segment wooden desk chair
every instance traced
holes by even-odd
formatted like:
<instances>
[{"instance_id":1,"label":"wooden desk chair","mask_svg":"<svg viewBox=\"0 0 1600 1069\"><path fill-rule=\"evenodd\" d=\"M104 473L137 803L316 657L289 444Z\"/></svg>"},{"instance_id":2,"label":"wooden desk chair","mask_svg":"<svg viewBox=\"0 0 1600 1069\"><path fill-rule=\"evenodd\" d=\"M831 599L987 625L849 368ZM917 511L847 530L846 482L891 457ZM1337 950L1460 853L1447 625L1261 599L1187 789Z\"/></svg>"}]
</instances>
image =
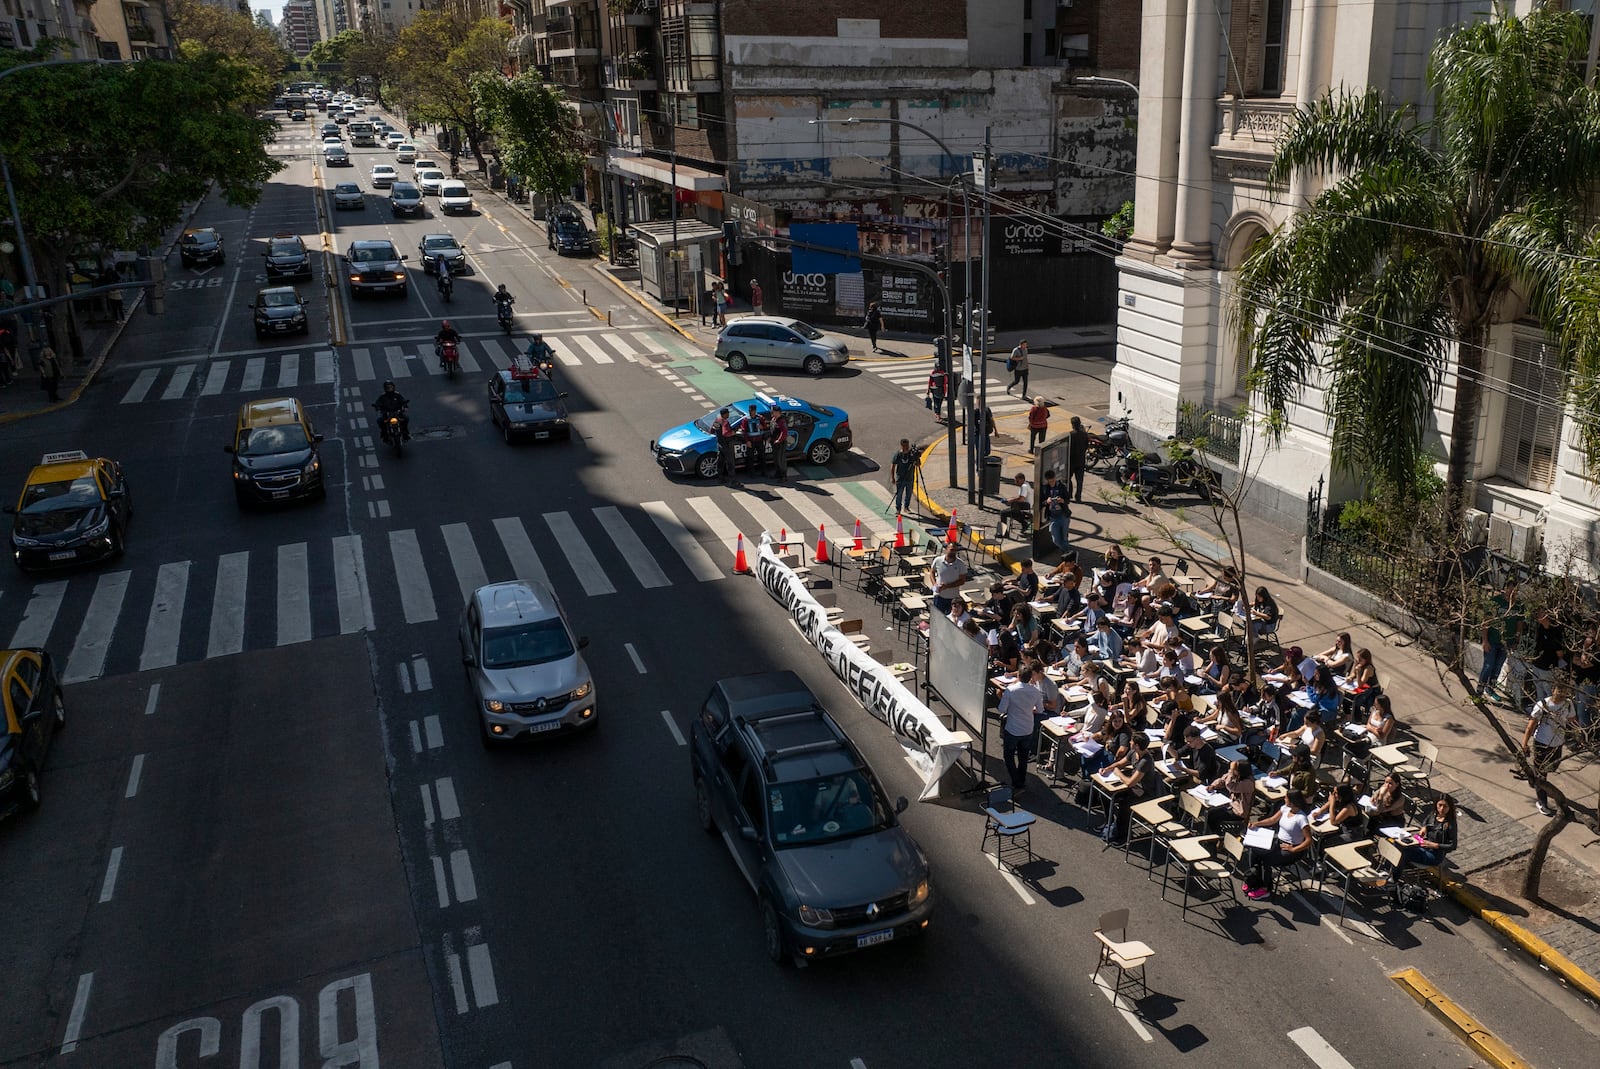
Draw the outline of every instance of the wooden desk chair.
<instances>
[{"instance_id":1,"label":"wooden desk chair","mask_svg":"<svg viewBox=\"0 0 1600 1069\"><path fill-rule=\"evenodd\" d=\"M1419 785L1431 791L1431 774L1435 767L1439 754L1438 745L1426 740L1417 740L1412 758L1394 769L1407 785Z\"/></svg>"},{"instance_id":2,"label":"wooden desk chair","mask_svg":"<svg viewBox=\"0 0 1600 1069\"><path fill-rule=\"evenodd\" d=\"M984 838L981 847L982 852L987 853L989 840L993 838L995 842L996 866L1005 866L1005 850L1023 850L1029 862L1033 860L1031 849L1031 829L1035 821L1034 814L1015 808L1010 787L1000 787L989 791L982 809L985 816Z\"/></svg>"},{"instance_id":3,"label":"wooden desk chair","mask_svg":"<svg viewBox=\"0 0 1600 1069\"><path fill-rule=\"evenodd\" d=\"M1188 828L1174 820L1168 805L1173 799L1172 794L1142 802L1130 808L1129 829L1124 845L1124 861L1129 858L1132 844L1137 840L1147 844L1144 852L1147 862L1147 879L1153 878L1154 848L1159 845L1165 852L1167 840L1188 835Z\"/></svg>"},{"instance_id":4,"label":"wooden desk chair","mask_svg":"<svg viewBox=\"0 0 1600 1069\"><path fill-rule=\"evenodd\" d=\"M838 621L837 626L839 631L862 650L870 650L870 640L863 632L863 620L857 619Z\"/></svg>"},{"instance_id":5,"label":"wooden desk chair","mask_svg":"<svg viewBox=\"0 0 1600 1069\"><path fill-rule=\"evenodd\" d=\"M873 594L887 572L893 551L892 544L880 544L877 551L859 564L857 576L857 589L869 595Z\"/></svg>"},{"instance_id":6,"label":"wooden desk chair","mask_svg":"<svg viewBox=\"0 0 1600 1069\"><path fill-rule=\"evenodd\" d=\"M1176 861L1179 868L1179 878L1183 891L1181 911L1184 916L1190 907L1191 885L1197 881L1204 887L1214 890L1226 890L1231 901L1237 905L1237 892L1232 876L1227 867L1216 858L1210 847L1220 838L1215 835L1198 835L1170 840L1167 857L1169 866ZM1165 902L1168 885L1164 869L1162 898Z\"/></svg>"},{"instance_id":7,"label":"wooden desk chair","mask_svg":"<svg viewBox=\"0 0 1600 1069\"><path fill-rule=\"evenodd\" d=\"M1098 980L1101 970L1109 966L1118 969L1118 977L1112 993L1118 995L1126 984L1136 984L1144 994L1148 995L1144 966L1153 955L1153 951L1144 942L1127 940L1126 933L1130 913L1126 908L1101 914L1094 933L1099 947L1099 956L1094 976ZM1116 932L1116 938L1112 938L1108 933Z\"/></svg>"}]
</instances>

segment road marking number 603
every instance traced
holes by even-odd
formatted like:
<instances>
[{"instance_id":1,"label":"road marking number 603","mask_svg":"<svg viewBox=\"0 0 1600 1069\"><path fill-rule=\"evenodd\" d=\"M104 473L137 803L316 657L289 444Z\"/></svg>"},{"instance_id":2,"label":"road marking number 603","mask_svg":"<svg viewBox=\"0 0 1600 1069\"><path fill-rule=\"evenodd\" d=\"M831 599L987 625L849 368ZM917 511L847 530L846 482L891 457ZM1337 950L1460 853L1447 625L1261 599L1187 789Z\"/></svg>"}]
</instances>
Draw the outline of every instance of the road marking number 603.
<instances>
[{"instance_id":1,"label":"road marking number 603","mask_svg":"<svg viewBox=\"0 0 1600 1069\"><path fill-rule=\"evenodd\" d=\"M379 1069L371 975L366 973L329 983L318 995L318 1050L322 1069L349 1067ZM275 1015L277 1032L277 1069L300 1069L300 1005L289 995L278 995L255 1002L242 1015L237 1069L271 1069L262 1064L263 1032L268 1014ZM193 1043L182 1043L187 1033L198 1033L198 1060L214 1059L221 1049L222 1025L216 1017L196 1017L171 1026L159 1036L155 1063L156 1069L179 1069L180 1044L193 1050ZM351 992L354 1004L354 1037L344 1039L340 1013L341 993Z\"/></svg>"}]
</instances>

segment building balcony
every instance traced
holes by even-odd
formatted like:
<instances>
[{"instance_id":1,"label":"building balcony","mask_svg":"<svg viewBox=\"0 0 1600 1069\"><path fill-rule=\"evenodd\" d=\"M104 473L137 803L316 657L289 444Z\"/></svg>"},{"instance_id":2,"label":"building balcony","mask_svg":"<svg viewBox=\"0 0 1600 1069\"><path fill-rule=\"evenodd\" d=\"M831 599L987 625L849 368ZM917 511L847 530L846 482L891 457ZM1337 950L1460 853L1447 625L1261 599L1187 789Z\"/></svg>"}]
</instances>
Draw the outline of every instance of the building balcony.
<instances>
[{"instance_id":1,"label":"building balcony","mask_svg":"<svg viewBox=\"0 0 1600 1069\"><path fill-rule=\"evenodd\" d=\"M597 65L585 63L581 64L571 59L554 62L550 69L550 80L570 91L599 93L600 89L599 69Z\"/></svg>"},{"instance_id":2,"label":"building balcony","mask_svg":"<svg viewBox=\"0 0 1600 1069\"><path fill-rule=\"evenodd\" d=\"M129 22L126 27L129 41L153 43L156 39L154 28L145 23Z\"/></svg>"},{"instance_id":3,"label":"building balcony","mask_svg":"<svg viewBox=\"0 0 1600 1069\"><path fill-rule=\"evenodd\" d=\"M552 58L579 58L593 61L598 59L600 52L598 36L588 32L556 32L549 34L548 41Z\"/></svg>"},{"instance_id":4,"label":"building balcony","mask_svg":"<svg viewBox=\"0 0 1600 1069\"><path fill-rule=\"evenodd\" d=\"M1276 152L1277 143L1295 112L1295 102L1281 100L1231 97L1218 101L1217 136L1212 152L1214 177L1238 185L1265 188L1267 173Z\"/></svg>"},{"instance_id":5,"label":"building balcony","mask_svg":"<svg viewBox=\"0 0 1600 1069\"><path fill-rule=\"evenodd\" d=\"M659 6L658 0L611 0L608 9L611 23L634 27L642 27L646 28L654 26L658 18Z\"/></svg>"}]
</instances>

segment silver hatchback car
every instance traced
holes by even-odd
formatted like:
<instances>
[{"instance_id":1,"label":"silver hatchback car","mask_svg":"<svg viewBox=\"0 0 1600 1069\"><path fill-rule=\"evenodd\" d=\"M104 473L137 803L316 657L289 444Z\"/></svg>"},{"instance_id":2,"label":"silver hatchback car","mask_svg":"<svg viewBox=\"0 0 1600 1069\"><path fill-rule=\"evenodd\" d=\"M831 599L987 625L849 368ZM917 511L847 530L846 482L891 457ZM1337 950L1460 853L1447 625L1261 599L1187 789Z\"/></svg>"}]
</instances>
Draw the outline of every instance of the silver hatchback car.
<instances>
[{"instance_id":1,"label":"silver hatchback car","mask_svg":"<svg viewBox=\"0 0 1600 1069\"><path fill-rule=\"evenodd\" d=\"M802 321L786 317L750 315L731 321L720 334L715 355L726 362L730 371L741 372L750 366L762 364L799 370L813 376L820 376L828 367L844 367L850 358L848 342L842 337L825 333Z\"/></svg>"},{"instance_id":2,"label":"silver hatchback car","mask_svg":"<svg viewBox=\"0 0 1600 1069\"><path fill-rule=\"evenodd\" d=\"M580 652L588 646L588 638L575 638L551 589L536 580L517 580L480 587L468 598L460 626L461 655L477 707L484 746L524 736L572 732L595 724L597 707L592 676Z\"/></svg>"}]
</instances>

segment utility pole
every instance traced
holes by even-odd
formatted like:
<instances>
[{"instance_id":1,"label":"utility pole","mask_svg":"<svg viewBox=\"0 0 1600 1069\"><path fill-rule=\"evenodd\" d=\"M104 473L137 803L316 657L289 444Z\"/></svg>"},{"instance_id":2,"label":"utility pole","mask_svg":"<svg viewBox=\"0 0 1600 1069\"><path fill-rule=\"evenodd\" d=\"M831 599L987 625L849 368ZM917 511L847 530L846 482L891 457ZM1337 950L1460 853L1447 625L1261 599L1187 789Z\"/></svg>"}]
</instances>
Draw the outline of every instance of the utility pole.
<instances>
[{"instance_id":1,"label":"utility pole","mask_svg":"<svg viewBox=\"0 0 1600 1069\"><path fill-rule=\"evenodd\" d=\"M962 325L963 377L969 385L965 407L969 504L977 503L977 444L982 438L982 425L974 422L978 411L975 406L975 396L969 388L975 368L972 356L972 316L973 312L972 289L973 282L970 243L970 201L967 182L963 176L962 186L963 216L964 298Z\"/></svg>"},{"instance_id":2,"label":"utility pole","mask_svg":"<svg viewBox=\"0 0 1600 1069\"><path fill-rule=\"evenodd\" d=\"M982 266L980 318L978 343L983 349L975 370L980 382L979 419L986 419L988 409L987 402L987 382L986 369L989 355L987 351L990 277L990 249L991 203L990 188L992 173L992 153L991 128L986 126L981 178L983 195L983 218L981 244ZM981 485L979 489L979 503L981 507L983 495Z\"/></svg>"},{"instance_id":3,"label":"utility pole","mask_svg":"<svg viewBox=\"0 0 1600 1069\"><path fill-rule=\"evenodd\" d=\"M678 204L676 178L677 161L675 148L676 138L676 125L674 120L670 128L671 132L669 147L671 166L671 187L669 193L671 201L672 245L669 255L673 265L673 296L674 318L680 315L679 302L681 294L680 263L681 250L678 245Z\"/></svg>"}]
</instances>

